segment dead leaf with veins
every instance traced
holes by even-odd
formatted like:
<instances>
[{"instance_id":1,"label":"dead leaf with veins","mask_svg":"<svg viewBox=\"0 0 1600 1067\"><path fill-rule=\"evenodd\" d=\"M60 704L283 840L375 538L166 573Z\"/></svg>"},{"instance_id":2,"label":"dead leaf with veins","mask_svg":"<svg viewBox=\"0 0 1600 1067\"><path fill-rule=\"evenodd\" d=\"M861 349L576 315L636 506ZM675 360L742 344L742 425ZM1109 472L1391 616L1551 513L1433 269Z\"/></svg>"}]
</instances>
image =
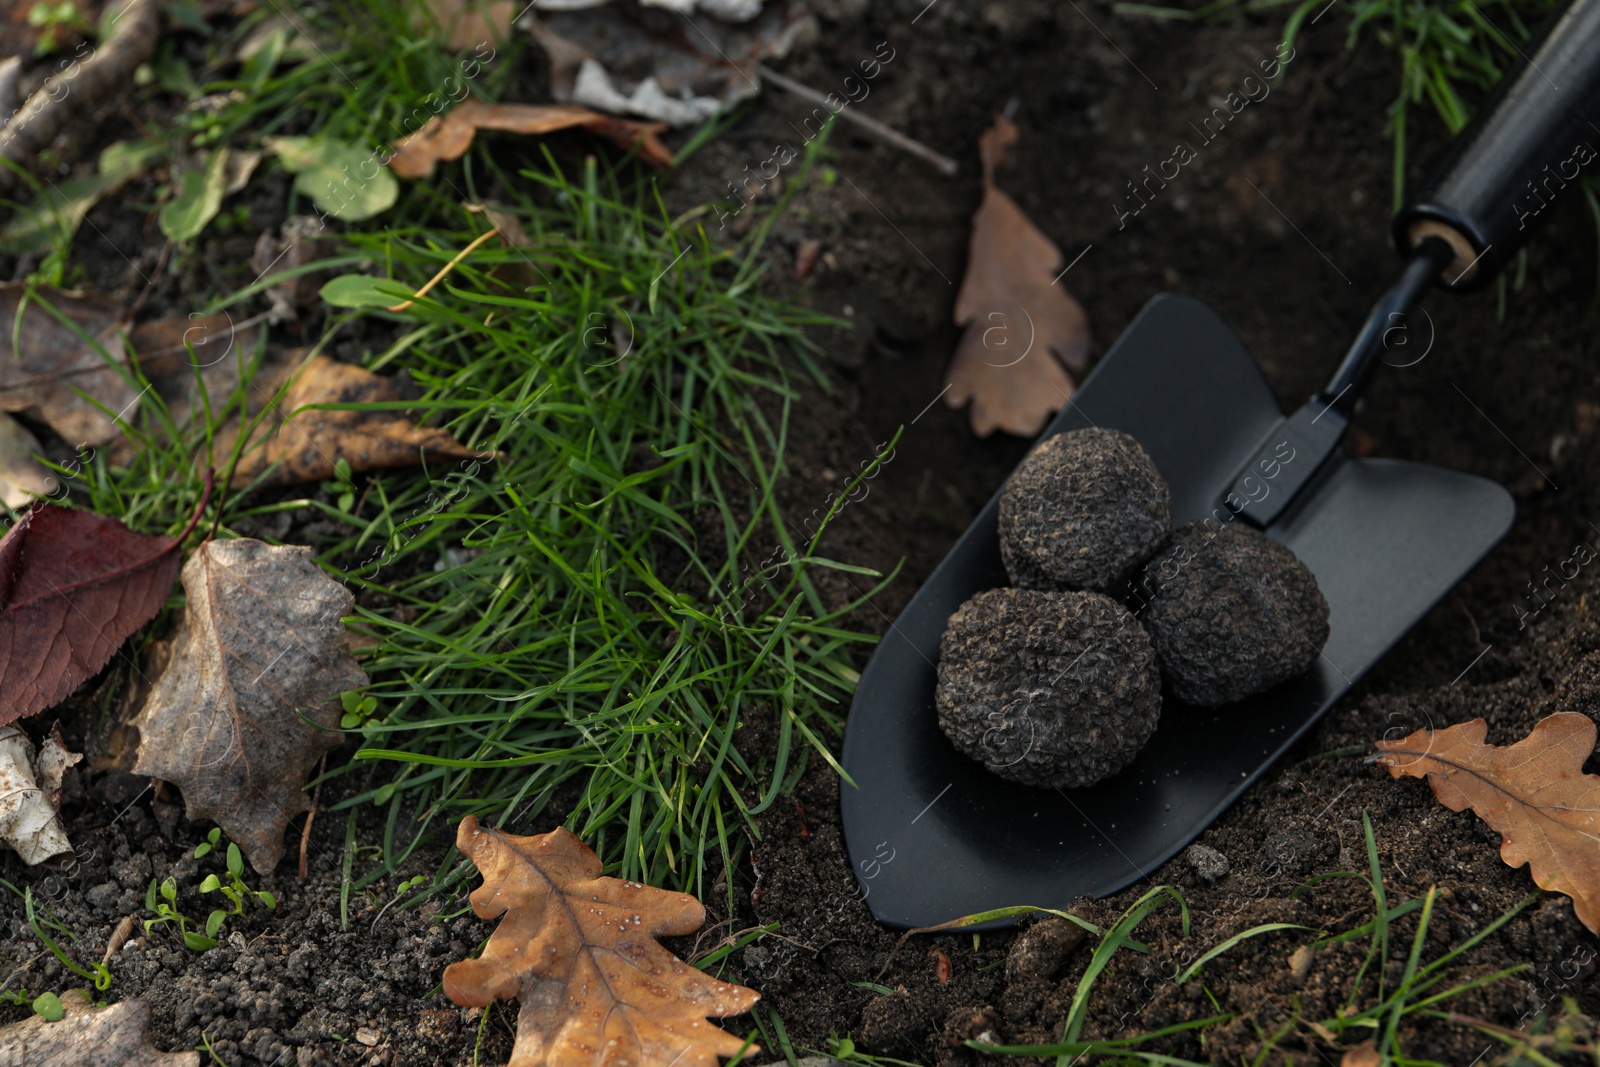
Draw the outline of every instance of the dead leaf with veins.
<instances>
[{"instance_id":1,"label":"dead leaf with veins","mask_svg":"<svg viewBox=\"0 0 1600 1067\"><path fill-rule=\"evenodd\" d=\"M267 873L281 860L288 820L310 807L302 788L322 755L339 744L340 693L367 685L367 679L348 651L342 619L353 608L353 595L313 564L309 547L273 547L253 539L206 542L192 554L181 572L188 602L168 660L134 721L141 735L135 773L173 782L182 792L188 819L212 818L236 842L258 872Z\"/></svg>"},{"instance_id":2,"label":"dead leaf with veins","mask_svg":"<svg viewBox=\"0 0 1600 1067\"><path fill-rule=\"evenodd\" d=\"M1469 808L1502 837L1501 858L1513 869L1527 863L1536 885L1571 897L1577 917L1591 932L1600 933L1600 776L1583 774L1583 764L1595 751L1597 724L1585 714L1560 711L1539 721L1526 738L1505 747L1484 744L1488 724L1481 718L1439 730L1422 729L1401 740L1375 742L1380 754L1372 759L1396 777L1425 777L1439 801L1455 812Z\"/></svg>"},{"instance_id":3,"label":"dead leaf with veins","mask_svg":"<svg viewBox=\"0 0 1600 1067\"><path fill-rule=\"evenodd\" d=\"M338 459L345 459L353 473L467 459L489 460L493 455L467 448L442 429L417 425L402 412L392 408L376 410L330 409L321 405L393 404L403 399L393 380L319 354L304 364L274 354L260 369L250 384L251 410L270 408L265 419L255 427L230 481L231 488L243 488L265 474L264 486L283 486L334 478ZM218 468L224 467L238 436L236 427L218 432L213 455ZM267 405L282 389L283 396Z\"/></svg>"},{"instance_id":4,"label":"dead leaf with veins","mask_svg":"<svg viewBox=\"0 0 1600 1067\"><path fill-rule=\"evenodd\" d=\"M130 322L125 308L104 296L13 282L0 285L0 411L26 414L47 424L71 445L107 443L119 434L112 414L129 420L137 409L139 394L127 372L126 331ZM92 401L106 407L110 416Z\"/></svg>"},{"instance_id":5,"label":"dead leaf with veins","mask_svg":"<svg viewBox=\"0 0 1600 1067\"><path fill-rule=\"evenodd\" d=\"M0 1067L199 1067L200 1057L198 1051L164 1053L151 1046L147 1032L151 1013L148 1003L141 999L124 1000L104 1008L93 1007L81 991L73 990L59 995L65 1017L52 1023L37 1015L0 1029Z\"/></svg>"},{"instance_id":6,"label":"dead leaf with veins","mask_svg":"<svg viewBox=\"0 0 1600 1067\"><path fill-rule=\"evenodd\" d=\"M42 502L33 506L0 539L0 725L31 715L66 698L79 685L105 667L122 643L162 609L179 572L179 547L188 530L176 537L133 533L118 520L87 511ZM205 501L190 521L191 530Z\"/></svg>"},{"instance_id":7,"label":"dead leaf with veins","mask_svg":"<svg viewBox=\"0 0 1600 1067\"><path fill-rule=\"evenodd\" d=\"M577 104L549 104L487 103L469 100L428 121L423 127L397 142L389 165L394 174L406 178L424 178L431 175L437 162L459 159L471 145L479 129L535 136L582 127L627 149L637 148L642 161L658 167L670 167L674 154L657 137L666 125L619 118Z\"/></svg>"},{"instance_id":8,"label":"dead leaf with veins","mask_svg":"<svg viewBox=\"0 0 1600 1067\"><path fill-rule=\"evenodd\" d=\"M1060 249L1035 227L1018 205L994 183L994 173L1019 135L1016 125L1003 116L979 138L985 195L973 220L967 270L955 304L954 321L965 328L947 371L946 403L954 409L971 402L970 421L978 436L988 436L997 429L1019 436L1034 436L1069 399L1075 388L1066 368L1080 371L1086 366L1089 332L1085 310L1058 281L1064 262Z\"/></svg>"},{"instance_id":9,"label":"dead leaf with veins","mask_svg":"<svg viewBox=\"0 0 1600 1067\"><path fill-rule=\"evenodd\" d=\"M443 990L457 1005L485 1007L497 999L519 998L521 1005L511 1067L717 1067L720 1057L760 1051L706 1020L748 1012L760 998L755 991L716 980L672 955L656 939L696 932L705 921L705 910L693 896L603 876L600 859L564 827L539 836L517 836L482 827L470 815L459 824L457 845L483 873L484 883L469 896L476 914L485 920L504 916L479 957L456 962L444 969Z\"/></svg>"}]
</instances>

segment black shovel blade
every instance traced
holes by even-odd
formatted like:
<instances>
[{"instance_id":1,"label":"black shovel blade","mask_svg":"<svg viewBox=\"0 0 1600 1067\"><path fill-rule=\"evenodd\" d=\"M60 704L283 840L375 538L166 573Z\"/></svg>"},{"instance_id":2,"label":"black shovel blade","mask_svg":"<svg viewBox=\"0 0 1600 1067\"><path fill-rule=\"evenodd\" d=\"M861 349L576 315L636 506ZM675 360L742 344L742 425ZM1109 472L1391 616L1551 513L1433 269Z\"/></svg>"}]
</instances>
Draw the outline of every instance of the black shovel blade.
<instances>
[{"instance_id":1,"label":"black shovel blade","mask_svg":"<svg viewBox=\"0 0 1600 1067\"><path fill-rule=\"evenodd\" d=\"M1062 791L1013 785L957 752L938 729L934 703L940 639L950 613L978 591L1008 583L998 550L996 495L892 625L862 675L847 723L843 765L854 784L842 784L842 813L850 860L869 907L879 922L915 928L1014 904L1066 908L1082 895L1105 896L1146 877L1191 841L1297 740L1506 534L1515 512L1506 490L1482 478L1414 463L1335 456L1295 505L1266 532L1292 548L1316 576L1330 607L1331 636L1312 670L1274 690L1219 709L1197 709L1168 698L1153 738L1124 772L1092 787ZM1258 367L1225 322L1194 298L1162 294L1148 303L1043 436L1088 426L1117 427L1141 441L1171 488L1175 524L1215 514L1235 477L1282 415Z\"/></svg>"}]
</instances>

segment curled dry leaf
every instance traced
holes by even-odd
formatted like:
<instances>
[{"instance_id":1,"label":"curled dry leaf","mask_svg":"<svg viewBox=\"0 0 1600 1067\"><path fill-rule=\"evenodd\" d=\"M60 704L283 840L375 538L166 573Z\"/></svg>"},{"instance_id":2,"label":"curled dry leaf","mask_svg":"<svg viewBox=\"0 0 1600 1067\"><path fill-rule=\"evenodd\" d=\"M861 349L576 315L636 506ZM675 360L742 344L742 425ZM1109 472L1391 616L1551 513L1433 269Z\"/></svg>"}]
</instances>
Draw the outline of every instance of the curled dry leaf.
<instances>
[{"instance_id":1,"label":"curled dry leaf","mask_svg":"<svg viewBox=\"0 0 1600 1067\"><path fill-rule=\"evenodd\" d=\"M0 411L25 413L47 424L71 444L103 444L118 435L114 420L74 390L78 390L126 420L136 408L137 391L116 365L127 363L124 331L129 321L125 309L107 297L19 283L0 283L0 381Z\"/></svg>"},{"instance_id":2,"label":"curled dry leaf","mask_svg":"<svg viewBox=\"0 0 1600 1067\"><path fill-rule=\"evenodd\" d=\"M340 742L338 694L367 684L367 679L347 650L342 618L353 606L353 595L315 566L306 547L272 547L251 538L202 544L182 567L187 604L169 659L133 723L141 733L135 773L170 781L181 788L188 818L213 818L259 872L269 872L283 855L283 834L290 819L310 807L302 787L321 756Z\"/></svg>"},{"instance_id":3,"label":"curled dry leaf","mask_svg":"<svg viewBox=\"0 0 1600 1067\"><path fill-rule=\"evenodd\" d=\"M68 752L55 729L42 745L37 761L33 757L33 746L28 737L16 726L0 726L0 838L6 841L28 865L35 865L55 856L70 852L72 848L58 817L61 781L66 770L82 758L81 754Z\"/></svg>"},{"instance_id":4,"label":"curled dry leaf","mask_svg":"<svg viewBox=\"0 0 1600 1067\"><path fill-rule=\"evenodd\" d=\"M1378 1052L1373 1041L1368 1040L1345 1051L1341 1057L1340 1067L1382 1067L1383 1059Z\"/></svg>"},{"instance_id":5,"label":"curled dry leaf","mask_svg":"<svg viewBox=\"0 0 1600 1067\"><path fill-rule=\"evenodd\" d=\"M200 1060L198 1051L163 1053L151 1046L147 1033L151 1010L143 999L129 999L104 1008L94 1008L81 991L73 990L59 996L65 1017L52 1023L37 1015L0 1029L0 1067L199 1067Z\"/></svg>"},{"instance_id":6,"label":"curled dry leaf","mask_svg":"<svg viewBox=\"0 0 1600 1067\"><path fill-rule=\"evenodd\" d=\"M671 166L673 154L656 136L666 126L619 118L574 104L496 104L468 101L429 121L420 129L397 142L389 167L396 175L410 179L430 176L437 162L457 159L469 149L479 129L530 135L541 135L581 126L626 148L638 147L641 159L657 167Z\"/></svg>"},{"instance_id":7,"label":"curled dry leaf","mask_svg":"<svg viewBox=\"0 0 1600 1067\"><path fill-rule=\"evenodd\" d=\"M1440 802L1455 812L1470 808L1502 837L1501 858L1513 868L1527 864L1537 885L1572 897L1576 915L1591 932L1600 933L1600 776L1582 774L1582 766L1595 750L1596 724L1587 715L1560 711L1539 721L1526 738L1506 747L1484 744L1488 724L1481 718L1439 730L1422 729L1398 741L1378 741L1375 762L1387 768L1393 777L1425 777Z\"/></svg>"},{"instance_id":8,"label":"curled dry leaf","mask_svg":"<svg viewBox=\"0 0 1600 1067\"><path fill-rule=\"evenodd\" d=\"M484 1007L499 997L521 999L517 1040L508 1067L716 1067L720 1056L732 1056L744 1046L740 1039L705 1020L749 1011L760 997L752 990L718 981L673 956L655 939L692 933L705 922L704 908L691 896L602 876L600 860L564 827L540 836L515 836L484 828L470 815L459 825L457 844L484 875L484 883L469 898L478 917L504 917L479 958L452 963L443 973L443 990L458 1005Z\"/></svg>"},{"instance_id":9,"label":"curled dry leaf","mask_svg":"<svg viewBox=\"0 0 1600 1067\"><path fill-rule=\"evenodd\" d=\"M954 320L965 328L947 372L946 404L955 409L971 401L970 422L978 436L987 436L997 429L1020 436L1036 435L1073 394L1073 383L1062 365L1079 371L1085 366L1089 335L1083 307L1056 281L1064 261L1059 249L1033 225L1017 204L994 184L994 172L1018 137L1017 127L1003 115L979 140L984 173L984 198L973 220L967 270L956 303Z\"/></svg>"},{"instance_id":10,"label":"curled dry leaf","mask_svg":"<svg viewBox=\"0 0 1600 1067\"><path fill-rule=\"evenodd\" d=\"M354 472L412 466L423 462L492 458L462 445L442 429L418 426L397 410L327 410L314 406L396 402L402 399L393 380L319 355L301 366L277 358L259 372L251 384L252 406L259 410L288 380L288 388L248 440L230 483L240 489L265 473L264 485L291 485L334 477L337 459L344 458ZM234 447L237 429L219 432L214 454L219 467Z\"/></svg>"},{"instance_id":11,"label":"curled dry leaf","mask_svg":"<svg viewBox=\"0 0 1600 1067\"><path fill-rule=\"evenodd\" d=\"M178 574L180 537L137 534L108 516L41 503L23 515L0 540L0 726L56 704L106 665L124 640L160 612Z\"/></svg>"},{"instance_id":12,"label":"curled dry leaf","mask_svg":"<svg viewBox=\"0 0 1600 1067\"><path fill-rule=\"evenodd\" d=\"M755 69L763 60L780 58L817 35L815 19L801 0L774 0L764 6L754 0L699 0L699 7L714 18L685 17L697 0L654 0L650 3L605 3L601 0L536 0L535 13L524 23L549 57L551 93L558 101L587 105L606 112L633 114L682 126L702 122L759 92L760 80Z\"/></svg>"}]
</instances>

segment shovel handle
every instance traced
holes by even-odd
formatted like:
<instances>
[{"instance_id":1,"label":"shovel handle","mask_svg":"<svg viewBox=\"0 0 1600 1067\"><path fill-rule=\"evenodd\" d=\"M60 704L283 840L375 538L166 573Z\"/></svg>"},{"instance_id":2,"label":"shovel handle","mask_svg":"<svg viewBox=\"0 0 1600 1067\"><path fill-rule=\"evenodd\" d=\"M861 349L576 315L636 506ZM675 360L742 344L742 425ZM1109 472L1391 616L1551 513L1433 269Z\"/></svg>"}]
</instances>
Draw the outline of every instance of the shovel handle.
<instances>
[{"instance_id":1,"label":"shovel handle","mask_svg":"<svg viewBox=\"0 0 1600 1067\"><path fill-rule=\"evenodd\" d=\"M1574 0L1521 52L1525 61L1504 77L1488 104L1456 139L1442 163L1393 221L1397 247L1408 254L1430 237L1443 238L1455 254L1440 276L1440 284L1452 289L1475 289L1491 281L1549 212L1550 205L1585 176L1600 178L1600 0Z\"/></svg>"}]
</instances>

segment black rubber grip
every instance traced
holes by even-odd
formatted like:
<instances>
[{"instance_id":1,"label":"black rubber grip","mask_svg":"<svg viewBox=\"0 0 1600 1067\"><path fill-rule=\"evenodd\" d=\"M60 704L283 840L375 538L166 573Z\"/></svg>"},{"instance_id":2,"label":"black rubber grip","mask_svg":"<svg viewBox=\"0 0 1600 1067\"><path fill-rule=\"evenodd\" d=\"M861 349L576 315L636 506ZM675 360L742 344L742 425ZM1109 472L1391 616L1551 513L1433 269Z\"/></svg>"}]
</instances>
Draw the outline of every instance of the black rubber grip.
<instances>
[{"instance_id":1,"label":"black rubber grip","mask_svg":"<svg viewBox=\"0 0 1600 1067\"><path fill-rule=\"evenodd\" d=\"M1431 232L1450 240L1457 254L1440 283L1454 289L1474 289L1492 280L1540 222L1546 221L1557 198L1574 195L1583 177L1600 178L1600 0L1575 0L1520 51L1526 59L1504 78L1487 105L1456 140L1437 170L1396 216L1393 227L1398 247L1406 253Z\"/></svg>"}]
</instances>

